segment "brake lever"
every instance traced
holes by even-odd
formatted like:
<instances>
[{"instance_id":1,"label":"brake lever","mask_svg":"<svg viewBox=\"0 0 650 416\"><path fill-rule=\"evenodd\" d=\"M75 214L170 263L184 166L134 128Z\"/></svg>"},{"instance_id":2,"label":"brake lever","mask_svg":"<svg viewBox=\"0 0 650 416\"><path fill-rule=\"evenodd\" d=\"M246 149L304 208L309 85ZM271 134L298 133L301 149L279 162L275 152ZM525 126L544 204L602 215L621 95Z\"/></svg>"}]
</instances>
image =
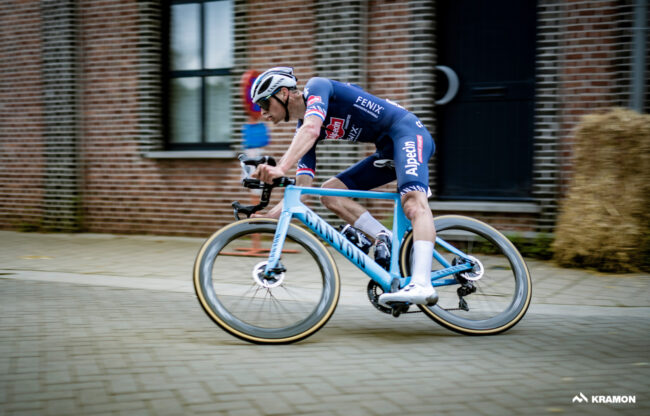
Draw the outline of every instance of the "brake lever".
<instances>
[{"instance_id":1,"label":"brake lever","mask_svg":"<svg viewBox=\"0 0 650 416\"><path fill-rule=\"evenodd\" d=\"M246 206L242 205L239 201L234 201L232 204L234 215L236 220L241 220L239 214L242 213L246 215L246 218L250 218L250 216L262 208L257 205L250 205Z\"/></svg>"}]
</instances>

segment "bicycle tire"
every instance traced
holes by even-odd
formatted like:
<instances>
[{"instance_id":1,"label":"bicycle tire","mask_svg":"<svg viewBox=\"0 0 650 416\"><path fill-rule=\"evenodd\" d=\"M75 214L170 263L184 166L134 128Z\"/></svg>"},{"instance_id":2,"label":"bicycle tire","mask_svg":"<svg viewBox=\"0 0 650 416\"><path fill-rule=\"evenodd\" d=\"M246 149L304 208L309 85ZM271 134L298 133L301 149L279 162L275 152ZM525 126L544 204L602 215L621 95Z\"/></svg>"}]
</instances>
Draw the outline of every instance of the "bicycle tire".
<instances>
[{"instance_id":1,"label":"bicycle tire","mask_svg":"<svg viewBox=\"0 0 650 416\"><path fill-rule=\"evenodd\" d=\"M290 224L284 247L296 247L299 254L283 254L281 260L287 268L283 282L272 288L262 286L255 279L255 272L248 266L254 262L264 261L268 253L263 257L242 255L235 256L225 251L234 245L251 244L247 237L267 235L262 244L270 244L277 225L277 219L245 219L231 224L214 233L202 246L195 261L193 277L195 290L200 304L209 317L220 327L236 337L256 344L283 344L297 342L312 335L325 325L332 315L338 303L340 291L340 277L332 256L321 242L302 228ZM300 309L304 309L305 318L301 317L287 325L281 322ZM240 293L242 298L247 294L249 303L235 311ZM292 292L300 283L300 279L312 279L296 292ZM253 267L261 277L259 263ZM259 307L259 311L248 310ZM245 284L252 285L246 290ZM263 323L251 322L256 319ZM306 297L313 303L308 304ZM295 261L292 256L299 256ZM268 306L260 306L268 302Z\"/></svg>"},{"instance_id":2,"label":"bicycle tire","mask_svg":"<svg viewBox=\"0 0 650 416\"><path fill-rule=\"evenodd\" d=\"M511 328L521 320L529 307L532 296L532 283L529 271L522 256L511 242L501 233L489 225L470 217L451 215L435 217L434 222L438 235L447 234L460 241L456 244L480 248L481 254L472 254L462 249L467 254L476 256L484 263L485 275L473 284L477 287L477 292L466 296L470 305L474 304L474 311L465 311L459 308L452 307L452 288L458 301L456 290L459 285L437 287L440 298L437 304L431 307L424 305L417 305L427 316L444 327L459 333L470 335L489 335L501 333ZM405 236L400 251L400 269L403 276L410 275L411 253L413 234L410 230ZM490 315L489 306L492 301L495 314ZM494 251L488 255L490 248ZM503 310L497 310L501 305ZM439 252L441 247L436 246ZM434 257L434 265L437 263Z\"/></svg>"}]
</instances>

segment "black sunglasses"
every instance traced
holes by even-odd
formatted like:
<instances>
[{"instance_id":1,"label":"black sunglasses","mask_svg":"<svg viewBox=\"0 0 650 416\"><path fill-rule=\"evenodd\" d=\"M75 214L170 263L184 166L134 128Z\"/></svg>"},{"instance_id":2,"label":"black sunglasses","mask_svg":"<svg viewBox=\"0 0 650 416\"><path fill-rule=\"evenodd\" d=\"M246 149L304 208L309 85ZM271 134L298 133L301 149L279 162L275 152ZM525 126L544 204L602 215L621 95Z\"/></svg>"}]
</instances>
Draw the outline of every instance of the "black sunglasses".
<instances>
[{"instance_id":1,"label":"black sunglasses","mask_svg":"<svg viewBox=\"0 0 650 416\"><path fill-rule=\"evenodd\" d=\"M270 105L270 100L271 96L269 96L269 97L261 99L256 103L261 109L265 111L269 111Z\"/></svg>"},{"instance_id":2,"label":"black sunglasses","mask_svg":"<svg viewBox=\"0 0 650 416\"><path fill-rule=\"evenodd\" d=\"M276 95L282 88L283 87L280 87L277 89L271 94L265 98L261 99L256 103L261 109L265 111L269 111L270 105L270 99ZM279 100L276 96L276 100L278 100L279 102Z\"/></svg>"}]
</instances>

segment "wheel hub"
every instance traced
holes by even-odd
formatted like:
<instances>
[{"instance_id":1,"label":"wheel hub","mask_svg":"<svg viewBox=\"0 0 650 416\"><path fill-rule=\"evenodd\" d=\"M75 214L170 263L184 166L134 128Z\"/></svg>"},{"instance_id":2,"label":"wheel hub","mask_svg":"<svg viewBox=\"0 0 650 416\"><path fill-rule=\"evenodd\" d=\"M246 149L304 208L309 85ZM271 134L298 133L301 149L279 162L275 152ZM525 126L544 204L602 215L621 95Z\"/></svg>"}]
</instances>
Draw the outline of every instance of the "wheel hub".
<instances>
[{"instance_id":1,"label":"wheel hub","mask_svg":"<svg viewBox=\"0 0 650 416\"><path fill-rule=\"evenodd\" d=\"M264 273L268 261L263 261L254 266L252 273L252 276L255 283L264 288L274 288L281 285L283 283L285 276L284 272L274 274L269 276Z\"/></svg>"}]
</instances>

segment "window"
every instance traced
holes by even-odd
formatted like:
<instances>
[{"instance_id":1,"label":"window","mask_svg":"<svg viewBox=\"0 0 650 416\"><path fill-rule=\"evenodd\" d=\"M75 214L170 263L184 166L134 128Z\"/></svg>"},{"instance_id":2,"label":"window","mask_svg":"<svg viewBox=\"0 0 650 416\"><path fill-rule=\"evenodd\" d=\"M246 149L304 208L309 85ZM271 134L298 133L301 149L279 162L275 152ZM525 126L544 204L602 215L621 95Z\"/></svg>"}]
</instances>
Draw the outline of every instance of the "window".
<instances>
[{"instance_id":1,"label":"window","mask_svg":"<svg viewBox=\"0 0 650 416\"><path fill-rule=\"evenodd\" d=\"M169 2L167 56L168 79L167 86L167 110L166 125L168 148L175 150L204 149L224 149L229 147L231 137L231 101L230 97L231 71L233 64L233 0L218 0L216 1L173 1Z\"/></svg>"}]
</instances>

